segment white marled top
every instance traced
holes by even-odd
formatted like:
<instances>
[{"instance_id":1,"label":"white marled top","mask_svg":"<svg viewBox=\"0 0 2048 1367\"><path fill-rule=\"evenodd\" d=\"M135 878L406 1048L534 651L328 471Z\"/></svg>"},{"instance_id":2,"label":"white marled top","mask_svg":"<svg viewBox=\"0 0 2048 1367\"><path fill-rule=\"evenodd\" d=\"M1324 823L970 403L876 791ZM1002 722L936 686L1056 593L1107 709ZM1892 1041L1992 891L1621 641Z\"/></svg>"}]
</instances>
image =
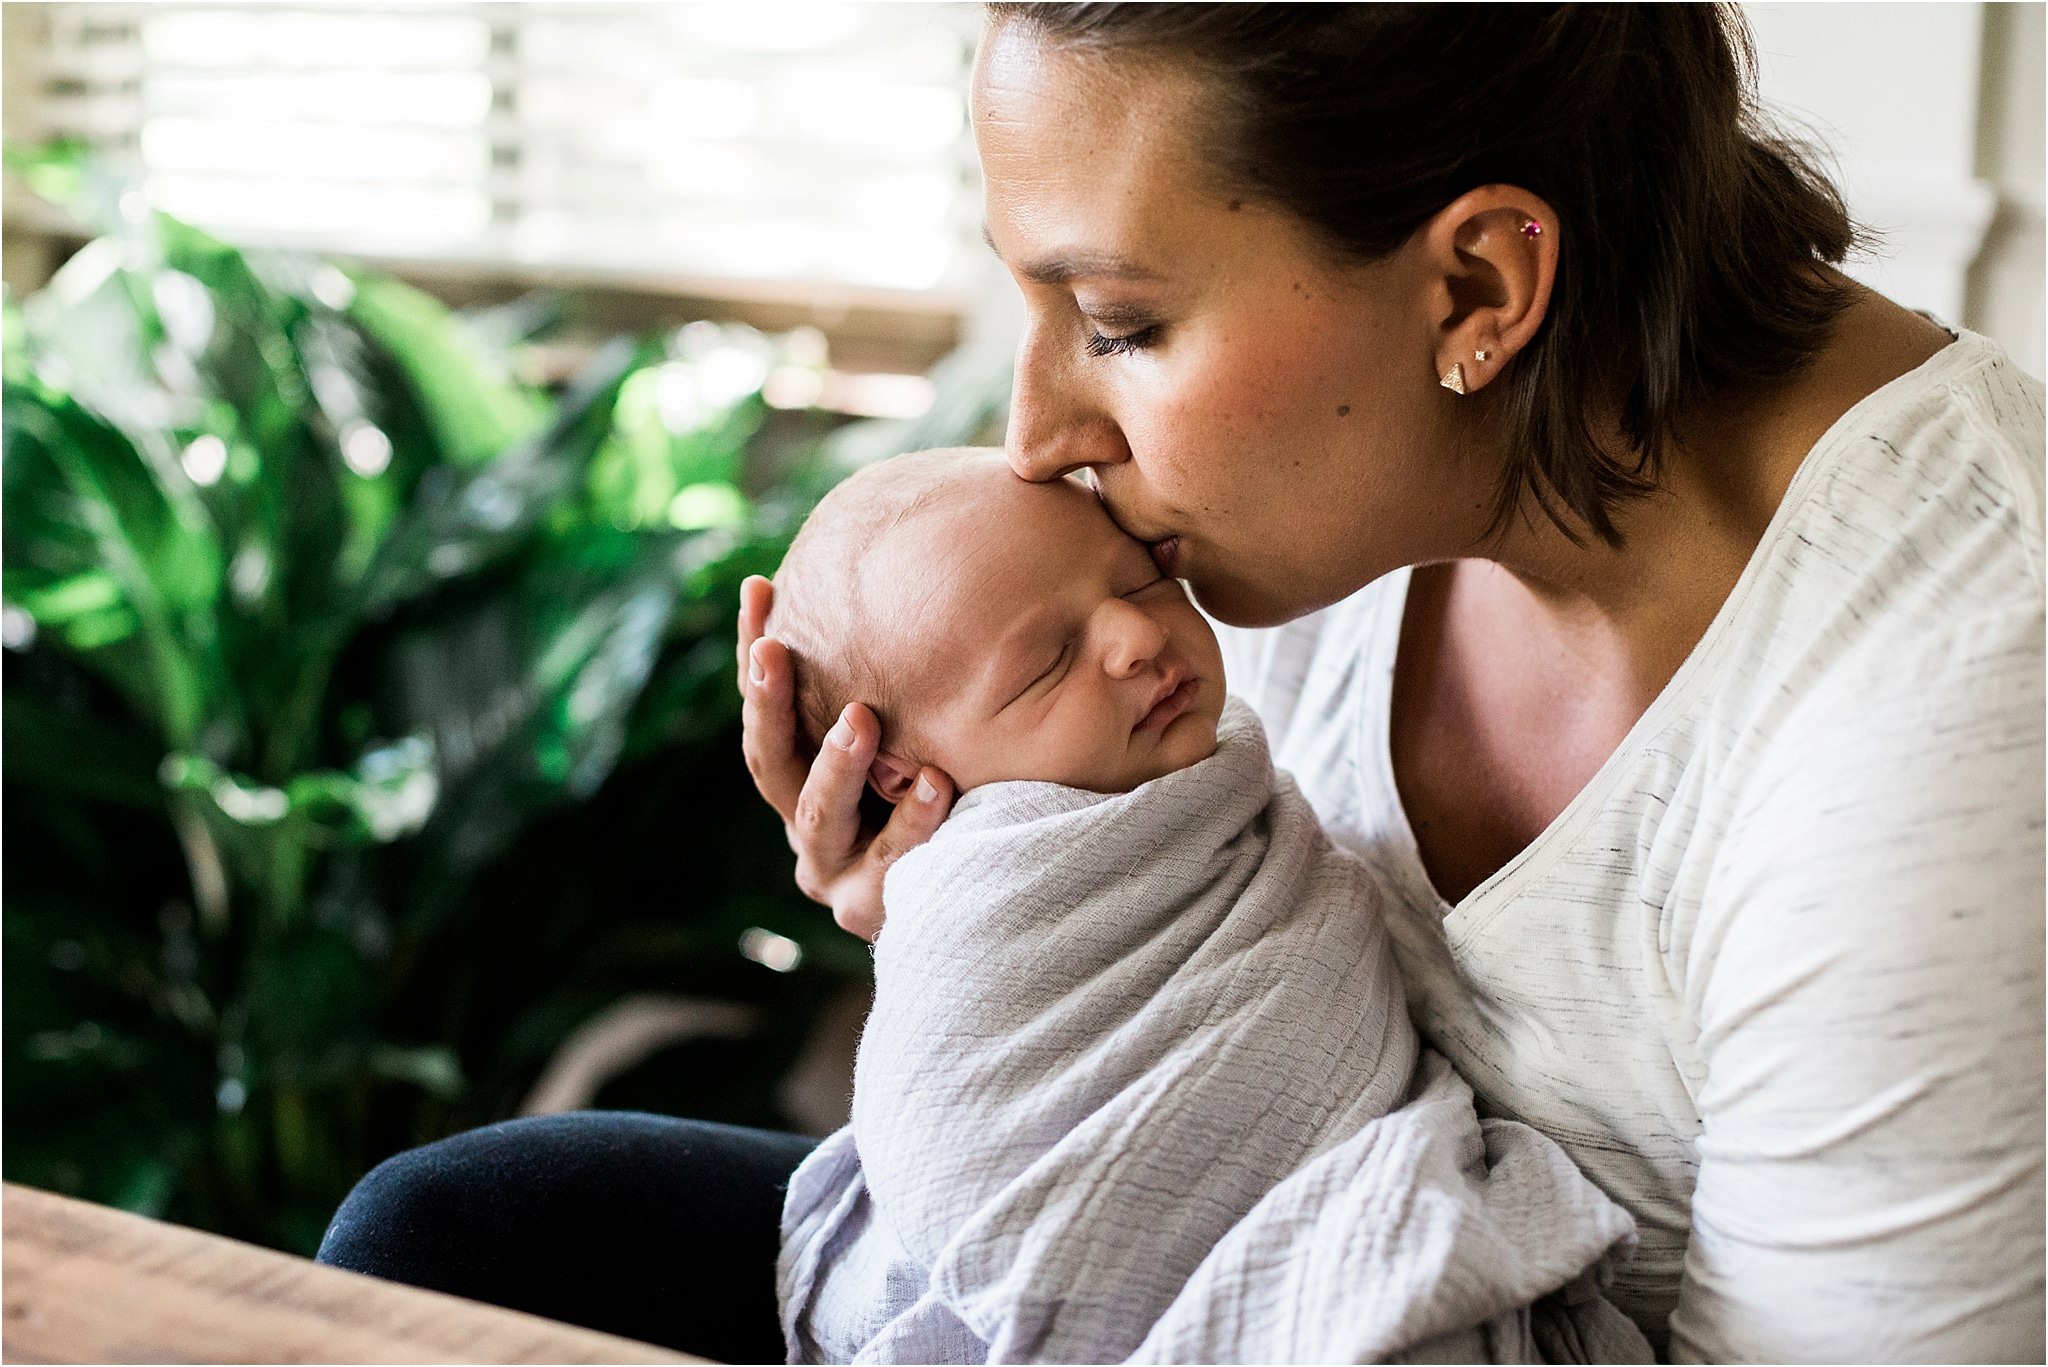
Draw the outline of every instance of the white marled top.
<instances>
[{"instance_id":1,"label":"white marled top","mask_svg":"<svg viewBox=\"0 0 2048 1367\"><path fill-rule=\"evenodd\" d=\"M1587 787L1530 847L1453 908L1429 884L1393 784L1386 718L1408 573L1391 574L1336 606L1271 631L1222 630L1231 689L1250 701L1334 840L1364 857L1385 886L1416 1022L1476 1088L1482 1112L1524 1120L1549 1135L1639 1222L1643 1246L1611 1294L1674 1359L2043 1359L2044 797L2043 388L1986 339L1967 333L1845 414L1808 456L1733 594L1671 683Z\"/></svg>"}]
</instances>

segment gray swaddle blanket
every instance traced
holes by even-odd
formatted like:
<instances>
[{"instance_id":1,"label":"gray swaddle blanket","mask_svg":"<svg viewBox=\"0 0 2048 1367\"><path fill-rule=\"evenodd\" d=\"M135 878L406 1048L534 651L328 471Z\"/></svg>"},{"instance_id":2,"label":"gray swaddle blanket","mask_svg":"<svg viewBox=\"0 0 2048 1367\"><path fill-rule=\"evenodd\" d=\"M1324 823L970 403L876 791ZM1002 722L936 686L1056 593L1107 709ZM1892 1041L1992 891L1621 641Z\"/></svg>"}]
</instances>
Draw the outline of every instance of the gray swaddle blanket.
<instances>
[{"instance_id":1,"label":"gray swaddle blanket","mask_svg":"<svg viewBox=\"0 0 2048 1367\"><path fill-rule=\"evenodd\" d=\"M1363 867L1334 850L1290 778L1274 770L1257 717L1229 699L1212 758L1117 796L1034 782L993 783L966 793L936 836L892 867L885 881L886 926L875 947L877 1000L860 1045L852 1120L794 1174L785 1206L779 1288L792 1361L1333 1361L1411 1359L1650 1358L1646 1342L1596 1292L1610 1262L1633 1246L1633 1225L1544 1138L1518 1123L1477 1120L1469 1090L1438 1057L1419 1048Z\"/></svg>"}]
</instances>

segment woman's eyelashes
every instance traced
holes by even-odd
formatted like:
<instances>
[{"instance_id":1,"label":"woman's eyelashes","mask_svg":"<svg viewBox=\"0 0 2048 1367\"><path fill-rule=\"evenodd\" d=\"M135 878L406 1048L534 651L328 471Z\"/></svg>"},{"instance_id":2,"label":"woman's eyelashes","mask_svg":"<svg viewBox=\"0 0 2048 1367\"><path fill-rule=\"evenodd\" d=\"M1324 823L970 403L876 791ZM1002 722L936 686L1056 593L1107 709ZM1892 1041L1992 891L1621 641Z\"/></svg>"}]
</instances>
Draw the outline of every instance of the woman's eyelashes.
<instances>
[{"instance_id":1,"label":"woman's eyelashes","mask_svg":"<svg viewBox=\"0 0 2048 1367\"><path fill-rule=\"evenodd\" d=\"M1139 352L1156 345L1161 330L1160 326L1156 324L1118 335L1106 335L1092 330L1085 347L1087 354L1093 357L1102 357Z\"/></svg>"}]
</instances>

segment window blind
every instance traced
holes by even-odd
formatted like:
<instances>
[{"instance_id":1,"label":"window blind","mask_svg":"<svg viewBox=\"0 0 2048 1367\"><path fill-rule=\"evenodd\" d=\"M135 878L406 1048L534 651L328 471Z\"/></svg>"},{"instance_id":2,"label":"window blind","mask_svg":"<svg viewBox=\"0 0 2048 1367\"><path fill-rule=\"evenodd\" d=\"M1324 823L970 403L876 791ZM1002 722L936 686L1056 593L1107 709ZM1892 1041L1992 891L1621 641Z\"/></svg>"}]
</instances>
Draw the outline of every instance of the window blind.
<instances>
[{"instance_id":1,"label":"window blind","mask_svg":"<svg viewBox=\"0 0 2048 1367\"><path fill-rule=\"evenodd\" d=\"M749 282L790 299L822 290L842 298L955 303L967 292L980 205L965 117L966 76L979 19L973 4L722 3L48 4L32 71L38 134L82 138L134 173L156 205L239 241L402 260L537 268L599 278L662 279L690 293Z\"/></svg>"}]
</instances>

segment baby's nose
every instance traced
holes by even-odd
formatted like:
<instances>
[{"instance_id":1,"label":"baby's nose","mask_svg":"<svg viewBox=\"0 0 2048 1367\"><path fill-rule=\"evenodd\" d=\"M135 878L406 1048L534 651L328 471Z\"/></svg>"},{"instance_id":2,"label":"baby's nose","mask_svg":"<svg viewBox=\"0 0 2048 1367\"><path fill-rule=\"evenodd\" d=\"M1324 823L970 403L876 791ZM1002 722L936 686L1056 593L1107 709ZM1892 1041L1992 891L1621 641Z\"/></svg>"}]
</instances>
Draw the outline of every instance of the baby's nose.
<instances>
[{"instance_id":1,"label":"baby's nose","mask_svg":"<svg viewBox=\"0 0 2048 1367\"><path fill-rule=\"evenodd\" d=\"M1166 640L1165 632L1141 609L1132 604L1119 602L1113 632L1105 658L1105 665L1111 676L1120 679L1130 677L1148 667L1162 651Z\"/></svg>"}]
</instances>

